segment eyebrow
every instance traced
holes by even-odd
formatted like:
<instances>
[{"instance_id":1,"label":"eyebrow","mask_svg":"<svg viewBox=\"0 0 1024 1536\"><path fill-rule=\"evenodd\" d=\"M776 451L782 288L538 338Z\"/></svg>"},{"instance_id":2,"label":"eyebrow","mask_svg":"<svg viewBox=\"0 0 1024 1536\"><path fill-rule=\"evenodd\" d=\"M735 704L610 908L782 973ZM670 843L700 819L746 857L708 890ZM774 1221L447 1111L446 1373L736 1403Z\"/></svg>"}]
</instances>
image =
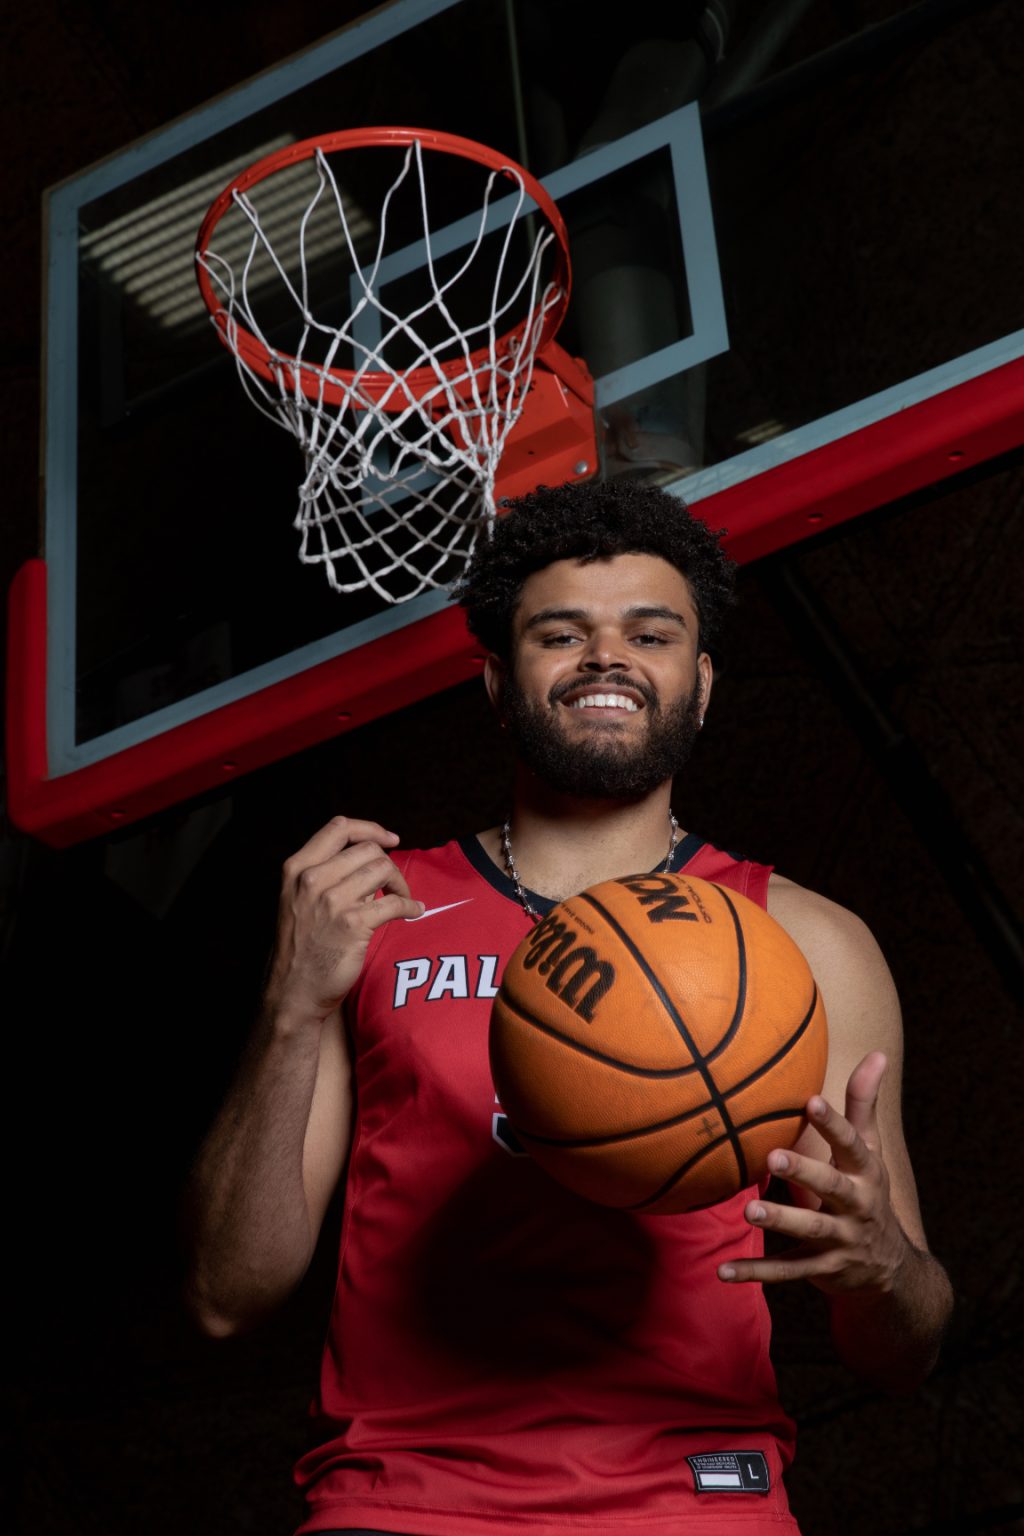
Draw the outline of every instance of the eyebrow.
<instances>
[{"instance_id":1,"label":"eyebrow","mask_svg":"<svg viewBox=\"0 0 1024 1536\"><path fill-rule=\"evenodd\" d=\"M591 616L588 610L581 608L550 607L541 610L530 618L524 626L524 631L552 622L586 622ZM683 615L665 606L659 605L635 605L624 611L622 617L626 619L658 620L673 622L685 629L689 627Z\"/></svg>"},{"instance_id":2,"label":"eyebrow","mask_svg":"<svg viewBox=\"0 0 1024 1536\"><path fill-rule=\"evenodd\" d=\"M660 619L674 622L684 629L688 627L685 617L681 614L663 605L636 605L626 611L624 617L635 619Z\"/></svg>"}]
</instances>

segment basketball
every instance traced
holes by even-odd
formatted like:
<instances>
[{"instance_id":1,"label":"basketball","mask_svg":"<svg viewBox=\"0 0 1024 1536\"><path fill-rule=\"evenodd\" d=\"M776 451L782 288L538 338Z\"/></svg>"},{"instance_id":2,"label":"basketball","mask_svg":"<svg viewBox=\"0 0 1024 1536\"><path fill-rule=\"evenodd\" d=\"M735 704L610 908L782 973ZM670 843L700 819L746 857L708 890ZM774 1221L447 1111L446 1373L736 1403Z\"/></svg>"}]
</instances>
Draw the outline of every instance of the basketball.
<instances>
[{"instance_id":1,"label":"basketball","mask_svg":"<svg viewBox=\"0 0 1024 1536\"><path fill-rule=\"evenodd\" d=\"M491 1018L490 1063L501 1106L522 1145L546 1171L575 1192L609 1206L650 1214L672 1214L720 1202L762 1178L770 1150L793 1145L803 1127L805 1102L823 1086L827 1052L826 1014L807 962L785 930L754 901L716 884L683 875L651 873L604 882L557 905L520 944L507 965Z\"/></svg>"}]
</instances>

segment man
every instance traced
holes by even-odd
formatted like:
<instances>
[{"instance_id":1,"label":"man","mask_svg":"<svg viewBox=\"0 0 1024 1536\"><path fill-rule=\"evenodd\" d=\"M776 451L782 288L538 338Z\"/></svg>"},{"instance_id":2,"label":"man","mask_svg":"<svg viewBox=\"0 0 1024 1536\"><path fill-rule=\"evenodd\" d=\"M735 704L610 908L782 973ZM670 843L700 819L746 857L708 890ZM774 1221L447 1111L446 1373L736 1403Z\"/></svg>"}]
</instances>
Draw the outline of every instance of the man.
<instances>
[{"instance_id":1,"label":"man","mask_svg":"<svg viewBox=\"0 0 1024 1536\"><path fill-rule=\"evenodd\" d=\"M680 832L670 806L671 785L710 707L717 633L731 598L731 569L712 534L663 491L631 482L545 489L512 506L474 558L460 592L471 628L488 649L487 691L520 756L511 810L504 825L430 853L398 853L396 835L375 823L337 817L285 865L277 940L263 1012L239 1079L201 1155L194 1182L193 1308L209 1333L226 1334L254 1323L288 1295L308 1267L328 1201L345 1170L346 1196L338 1283L324 1358L318 1407L322 1443L296 1469L309 1503L304 1531L378 1531L461 1536L516 1529L534 1536L623 1536L638 1529L736 1536L795 1530L781 1479L792 1453L792 1427L776 1401L762 1283L807 1279L829 1297L836 1348L855 1371L894 1389L911 1386L930 1369L950 1307L949 1282L927 1250L899 1116L900 1022L892 982L873 940L858 920L821 897ZM796 1203L778 1204L756 1186L719 1206L677 1217L644 1217L594 1206L564 1191L520 1153L494 1099L485 1052L490 1003L509 953L552 902L602 880L645 869L680 869L717 879L763 902L806 954L829 1012L830 1058L824 1095L808 1102L808 1125L795 1150L770 1154L771 1170L789 1181ZM780 1258L763 1258L764 1228L792 1239Z\"/></svg>"}]
</instances>

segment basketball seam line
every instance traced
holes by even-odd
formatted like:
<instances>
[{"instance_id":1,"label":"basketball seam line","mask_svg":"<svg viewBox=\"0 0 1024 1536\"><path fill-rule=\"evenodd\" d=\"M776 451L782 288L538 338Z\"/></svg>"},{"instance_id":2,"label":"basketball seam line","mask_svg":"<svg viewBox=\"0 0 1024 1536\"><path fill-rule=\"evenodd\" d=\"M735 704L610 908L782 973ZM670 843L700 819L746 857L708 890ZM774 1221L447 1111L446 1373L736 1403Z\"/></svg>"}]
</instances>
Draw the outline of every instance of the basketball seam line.
<instances>
[{"instance_id":1,"label":"basketball seam line","mask_svg":"<svg viewBox=\"0 0 1024 1536\"><path fill-rule=\"evenodd\" d=\"M724 1036L704 1060L711 1062L725 1049L735 1036L745 1010L747 983L747 970L745 941L738 914L725 889L714 882L709 882L719 893L726 905L732 919L737 939L738 957L737 1001L733 1016Z\"/></svg>"},{"instance_id":2,"label":"basketball seam line","mask_svg":"<svg viewBox=\"0 0 1024 1536\"><path fill-rule=\"evenodd\" d=\"M810 1006L802 1020L793 1033L773 1055L764 1062L751 1074L726 1092L726 1097L731 1097L745 1089L760 1076L764 1075L782 1060L808 1028L817 1008L819 997L817 986L813 982L813 991Z\"/></svg>"},{"instance_id":3,"label":"basketball seam line","mask_svg":"<svg viewBox=\"0 0 1024 1536\"><path fill-rule=\"evenodd\" d=\"M649 1079L668 1080L681 1078L698 1070L695 1063L675 1068L665 1069L644 1068L631 1065L574 1039L535 1016L518 1001L503 990L501 1000L505 1006L523 1020L569 1048L628 1074Z\"/></svg>"},{"instance_id":4,"label":"basketball seam line","mask_svg":"<svg viewBox=\"0 0 1024 1536\"><path fill-rule=\"evenodd\" d=\"M703 1158L726 1143L730 1138L726 1135L722 1135L702 1149L674 1172L655 1193L633 1205L620 1208L629 1211L641 1211L659 1200ZM754 1126L795 1117L803 1117L803 1105L796 1109L770 1112L743 1123L742 1129L746 1130Z\"/></svg>"},{"instance_id":5,"label":"basketball seam line","mask_svg":"<svg viewBox=\"0 0 1024 1536\"><path fill-rule=\"evenodd\" d=\"M556 1148L581 1148L605 1146L628 1141L636 1137L641 1138L678 1125L696 1117L714 1106L709 1099L698 1106L665 1120L632 1128L628 1130L591 1137L566 1139L545 1136L521 1129L514 1121L510 1121L516 1134L539 1144Z\"/></svg>"},{"instance_id":6,"label":"basketball seam line","mask_svg":"<svg viewBox=\"0 0 1024 1536\"><path fill-rule=\"evenodd\" d=\"M509 1117L509 1124L517 1136L543 1146L573 1150L602 1147L644 1137L674 1126L705 1112L713 1106L707 1101L694 1110L662 1122L604 1136L562 1140L524 1130ZM804 1106L793 1109L767 1112L763 1115L740 1123L737 1127L738 1133L770 1120L804 1115ZM728 1133L723 1133L700 1151L684 1168L688 1167L707 1152L729 1140ZM679 1176L679 1169L670 1176L670 1182Z\"/></svg>"},{"instance_id":7,"label":"basketball seam line","mask_svg":"<svg viewBox=\"0 0 1024 1536\"><path fill-rule=\"evenodd\" d=\"M525 1130L513 1120L508 1121L516 1134L545 1147L594 1147L613 1146L619 1141L628 1141L635 1137L651 1137L661 1130L667 1130L703 1114L714 1107L709 1099L682 1115L674 1115L668 1120L660 1120L650 1126L634 1126L627 1130L615 1130L602 1137L575 1137L570 1141L563 1141L558 1137L543 1137L532 1130ZM723 1087L721 1096L727 1100L740 1094L766 1072L770 1072L795 1045L811 1022L818 1005L818 990L816 982L810 1007L787 1040L768 1061L762 1061L757 1070L730 1087ZM737 1133L772 1119L772 1115L762 1115L754 1120L741 1120L737 1127ZM777 1118L787 1118L792 1114L803 1115L803 1105L796 1111L781 1111ZM729 1138L724 1135L704 1148L720 1145ZM671 1178L680 1178L679 1169Z\"/></svg>"},{"instance_id":8,"label":"basketball seam line","mask_svg":"<svg viewBox=\"0 0 1024 1536\"><path fill-rule=\"evenodd\" d=\"M610 911L588 892L582 892L580 898L595 909L619 937L647 977L685 1043L704 1082L708 1093L720 1116L735 1157L742 1187L747 1183L746 1163L742 1147L725 1103L703 1056L698 1050L684 1022L646 958ZM737 935L741 959L741 966L745 967L745 947L740 929Z\"/></svg>"}]
</instances>

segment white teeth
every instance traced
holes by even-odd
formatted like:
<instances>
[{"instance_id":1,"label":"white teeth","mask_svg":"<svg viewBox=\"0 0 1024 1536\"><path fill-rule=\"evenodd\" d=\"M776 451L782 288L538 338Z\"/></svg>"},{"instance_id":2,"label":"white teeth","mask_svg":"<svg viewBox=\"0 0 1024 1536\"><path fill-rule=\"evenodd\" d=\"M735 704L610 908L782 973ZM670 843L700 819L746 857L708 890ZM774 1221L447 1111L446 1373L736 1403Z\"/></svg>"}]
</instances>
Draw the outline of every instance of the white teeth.
<instances>
[{"instance_id":1,"label":"white teeth","mask_svg":"<svg viewBox=\"0 0 1024 1536\"><path fill-rule=\"evenodd\" d=\"M607 694L594 694L580 697L572 701L571 708L575 709L594 708L621 708L631 712L638 712L639 706L635 701L623 695Z\"/></svg>"}]
</instances>

